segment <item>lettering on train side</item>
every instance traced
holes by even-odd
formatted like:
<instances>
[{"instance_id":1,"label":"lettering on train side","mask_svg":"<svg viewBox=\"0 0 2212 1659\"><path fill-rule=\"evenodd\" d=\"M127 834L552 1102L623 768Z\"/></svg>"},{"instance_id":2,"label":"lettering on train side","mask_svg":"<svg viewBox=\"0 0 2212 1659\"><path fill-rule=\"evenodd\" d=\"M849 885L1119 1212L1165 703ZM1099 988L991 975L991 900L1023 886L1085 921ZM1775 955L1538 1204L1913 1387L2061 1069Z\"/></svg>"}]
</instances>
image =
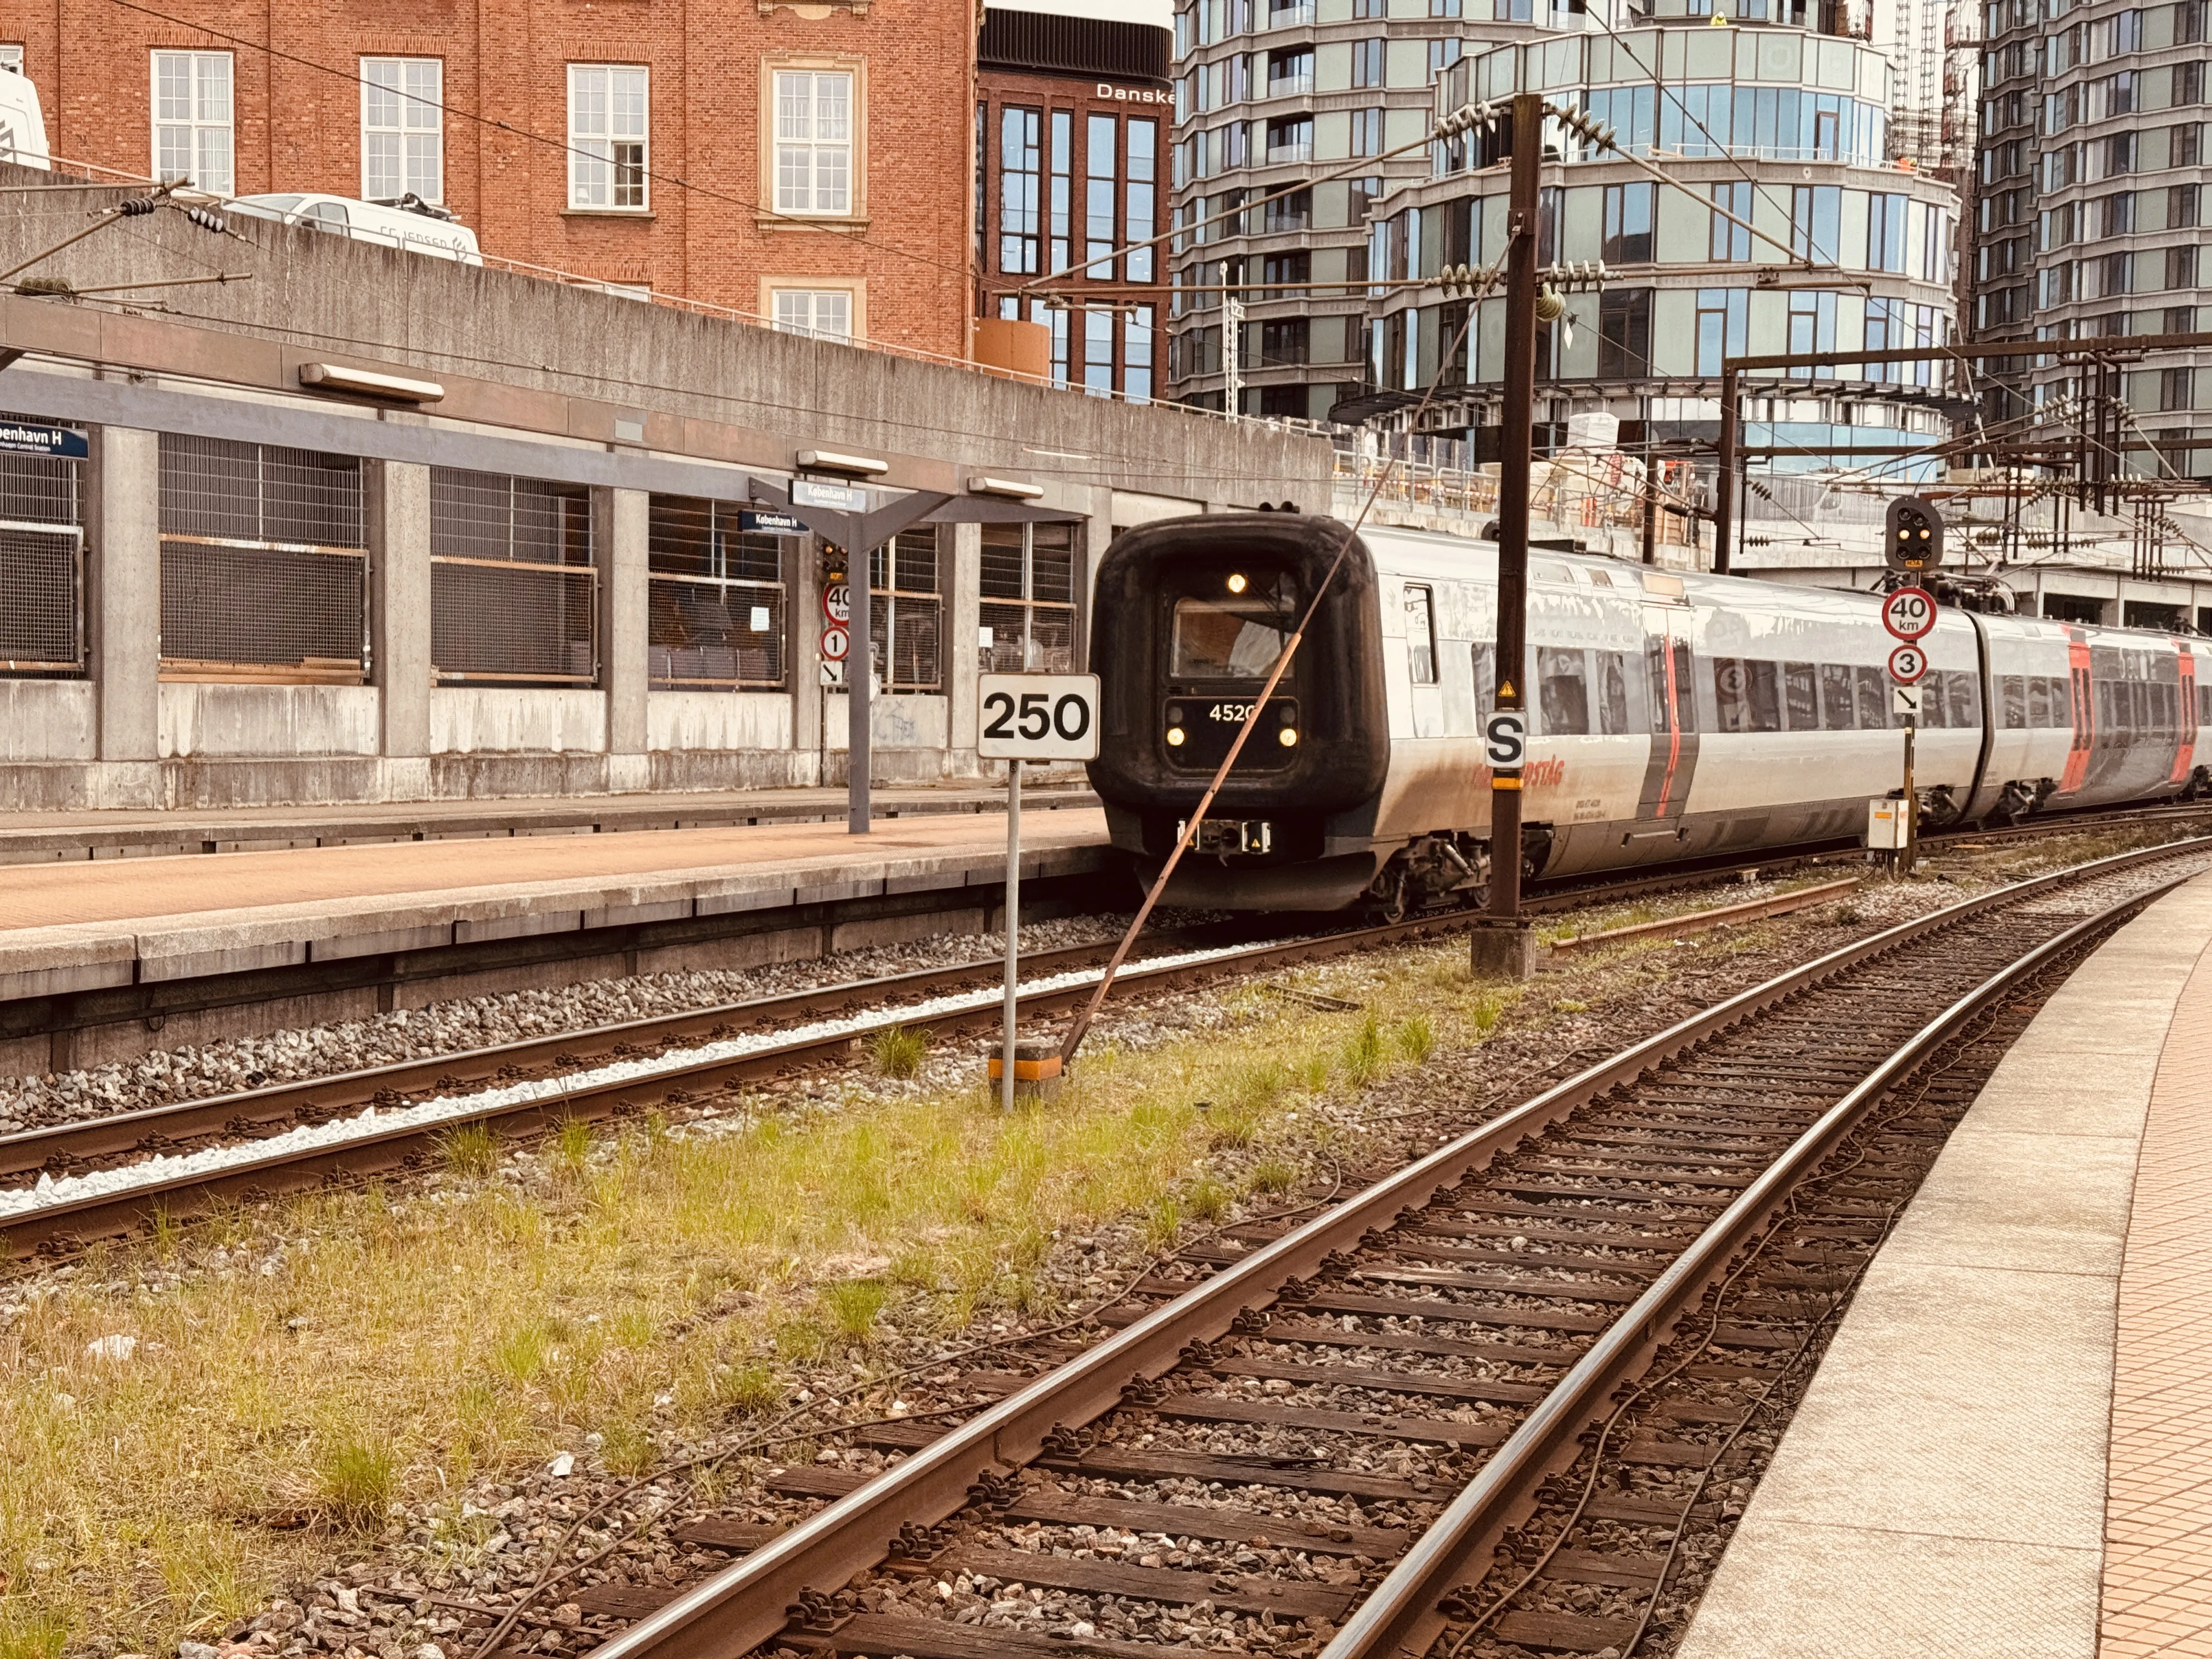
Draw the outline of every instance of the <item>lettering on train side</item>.
<instances>
[{"instance_id":1,"label":"lettering on train side","mask_svg":"<svg viewBox=\"0 0 2212 1659\"><path fill-rule=\"evenodd\" d=\"M1543 787L1558 786L1565 781L1567 771L1563 762L1555 757L1526 762L1523 771L1524 787Z\"/></svg>"}]
</instances>

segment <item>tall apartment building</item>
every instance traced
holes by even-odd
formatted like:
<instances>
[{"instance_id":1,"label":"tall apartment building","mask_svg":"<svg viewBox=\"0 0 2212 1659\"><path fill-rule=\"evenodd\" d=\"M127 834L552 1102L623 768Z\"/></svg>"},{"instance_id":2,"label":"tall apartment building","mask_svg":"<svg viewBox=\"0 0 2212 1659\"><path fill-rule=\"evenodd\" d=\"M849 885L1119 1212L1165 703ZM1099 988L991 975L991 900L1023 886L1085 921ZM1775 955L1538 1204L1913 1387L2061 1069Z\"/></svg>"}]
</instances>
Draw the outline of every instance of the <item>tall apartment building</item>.
<instances>
[{"instance_id":1,"label":"tall apartment building","mask_svg":"<svg viewBox=\"0 0 2212 1659\"><path fill-rule=\"evenodd\" d=\"M1618 416L1626 441L1710 440L1717 434L1722 358L1748 354L1941 345L1953 338L1957 195L1942 179L1890 160L1891 63L1865 40L1783 21L1717 27L1688 17L1682 25L1654 24L1495 48L1446 70L1434 94L1438 112L1531 90L1595 114L1630 154L1659 158L1686 189L1662 185L1631 162L1556 133L1559 161L1544 171L1539 262L1603 262L1609 274L1601 291L1570 290L1563 319L1538 331L1539 420L1558 422L1586 412ZM1462 337L1470 301L1440 282L1447 267L1498 264L1504 246L1509 170L1475 137L1438 147L1429 177L1396 190L1376 206L1369 268L1380 288L1372 325L1371 374L1383 400L1410 404L1433 380L1440 390L1424 428L1449 433L1494 424L1504 344L1504 298L1485 298ZM1781 447L1917 445L1948 431L1932 364L1851 374L1812 371L1771 397L1747 385L1746 442ZM1775 459L1782 471L1823 464L1821 456ZM1838 9L1804 20L1850 27Z\"/></svg>"},{"instance_id":2,"label":"tall apartment building","mask_svg":"<svg viewBox=\"0 0 2212 1659\"><path fill-rule=\"evenodd\" d=\"M2203 255L2207 167L2208 0L2172 0L2156 5L2068 4L2065 0L1987 0L1971 287L1973 324L1983 339L2058 339L2212 328L2212 261ZM2125 439L2155 441L2160 452L2128 456L2127 471L2212 477L2212 354L2127 368L2120 383ZM2075 369L2021 359L1988 368L1987 415L2002 419L2083 391Z\"/></svg>"},{"instance_id":3,"label":"tall apartment building","mask_svg":"<svg viewBox=\"0 0 2212 1659\"><path fill-rule=\"evenodd\" d=\"M255 7L187 0L159 9L179 21L96 0L0 0L0 41L21 46L23 70L40 86L55 155L138 176L182 176L223 195L313 191L373 199L412 195L447 206L477 233L485 253L632 289L651 289L763 315L781 326L965 357L971 311L970 133L957 112L973 103L975 0L758 0L676 8L634 0L358 0L339 8Z\"/></svg>"},{"instance_id":4,"label":"tall apartment building","mask_svg":"<svg viewBox=\"0 0 2212 1659\"><path fill-rule=\"evenodd\" d=\"M1467 17L1496 5L1526 23L1532 0L1189 0L1175 12L1176 140L1172 163L1176 224L1190 228L1176 244L1177 319L1170 368L1176 398L1209 408L1225 407L1223 287L1252 283L1237 363L1243 412L1317 418L1361 390L1368 207L1392 186L1425 175L1436 76L1461 56ZM1325 183L1305 182L1364 158L1373 164Z\"/></svg>"},{"instance_id":5,"label":"tall apartment building","mask_svg":"<svg viewBox=\"0 0 2212 1659\"><path fill-rule=\"evenodd\" d=\"M1049 330L1049 372L1058 384L1146 401L1160 395L1167 382L1163 297L1166 250L1147 247L1109 258L1110 251L1149 240L1167 228L1166 162L1171 128L1168 30L1156 26L992 8L986 11L977 48L975 237L977 315L1036 322Z\"/></svg>"}]
</instances>

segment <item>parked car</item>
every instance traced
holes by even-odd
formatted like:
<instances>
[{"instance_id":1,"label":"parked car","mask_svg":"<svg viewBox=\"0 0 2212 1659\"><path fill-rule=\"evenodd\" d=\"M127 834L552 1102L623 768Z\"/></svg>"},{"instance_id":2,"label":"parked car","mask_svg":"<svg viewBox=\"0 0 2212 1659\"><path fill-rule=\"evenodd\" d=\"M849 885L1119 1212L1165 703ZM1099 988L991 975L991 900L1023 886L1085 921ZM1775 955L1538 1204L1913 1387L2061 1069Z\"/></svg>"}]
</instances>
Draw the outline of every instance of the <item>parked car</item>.
<instances>
[{"instance_id":1,"label":"parked car","mask_svg":"<svg viewBox=\"0 0 2212 1659\"><path fill-rule=\"evenodd\" d=\"M451 213L409 195L395 204L373 203L323 193L268 193L233 198L227 205L228 210L287 223L308 225L325 233L470 264L483 264L476 234L457 222Z\"/></svg>"}]
</instances>

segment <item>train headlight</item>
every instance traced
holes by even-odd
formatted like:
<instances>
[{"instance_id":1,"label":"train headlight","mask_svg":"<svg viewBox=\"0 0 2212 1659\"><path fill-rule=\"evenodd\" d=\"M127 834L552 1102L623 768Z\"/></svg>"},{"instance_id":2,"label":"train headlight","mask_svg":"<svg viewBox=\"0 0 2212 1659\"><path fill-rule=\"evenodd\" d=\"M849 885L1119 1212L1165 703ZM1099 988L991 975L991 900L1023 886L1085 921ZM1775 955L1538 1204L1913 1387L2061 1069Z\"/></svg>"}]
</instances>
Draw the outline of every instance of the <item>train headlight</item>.
<instances>
[{"instance_id":1,"label":"train headlight","mask_svg":"<svg viewBox=\"0 0 2212 1659\"><path fill-rule=\"evenodd\" d=\"M1285 748L1294 747L1299 740L1299 734L1295 727L1285 726L1279 730L1278 739L1279 744Z\"/></svg>"},{"instance_id":2,"label":"train headlight","mask_svg":"<svg viewBox=\"0 0 2212 1659\"><path fill-rule=\"evenodd\" d=\"M1170 747L1180 747L1185 743L1186 734L1182 726L1170 726L1165 732L1165 740Z\"/></svg>"},{"instance_id":3,"label":"train headlight","mask_svg":"<svg viewBox=\"0 0 2212 1659\"><path fill-rule=\"evenodd\" d=\"M1233 573L1227 578L1226 584L1228 591L1233 594L1241 594L1245 592L1249 584L1247 576L1241 573Z\"/></svg>"}]
</instances>

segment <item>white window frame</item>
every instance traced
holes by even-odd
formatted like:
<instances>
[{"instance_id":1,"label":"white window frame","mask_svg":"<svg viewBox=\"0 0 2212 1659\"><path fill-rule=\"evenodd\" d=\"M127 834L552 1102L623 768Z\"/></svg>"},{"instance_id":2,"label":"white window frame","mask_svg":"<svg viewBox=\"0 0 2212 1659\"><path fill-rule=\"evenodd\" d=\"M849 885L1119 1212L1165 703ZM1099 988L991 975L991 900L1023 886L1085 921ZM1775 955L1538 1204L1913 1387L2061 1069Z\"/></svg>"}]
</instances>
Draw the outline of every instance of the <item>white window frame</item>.
<instances>
[{"instance_id":1,"label":"white window frame","mask_svg":"<svg viewBox=\"0 0 2212 1659\"><path fill-rule=\"evenodd\" d=\"M363 57L359 61L362 100L362 195L366 201L393 200L410 192L428 204L443 203L442 59L436 58ZM380 140L391 142L393 178L380 179L372 152ZM379 189L386 182L397 183L397 190Z\"/></svg>"},{"instance_id":2,"label":"white window frame","mask_svg":"<svg viewBox=\"0 0 2212 1659\"><path fill-rule=\"evenodd\" d=\"M235 190L235 80L234 56L231 52L155 48L149 52L150 137L153 175L157 179L190 176L195 189L215 196L229 197ZM165 60L182 60L188 80L187 114L164 116L162 81ZM165 166L164 131L180 135L191 159L188 167L173 165L178 159L173 153ZM222 71L221 114L210 113L214 100L202 101L210 88L203 73L219 64ZM210 141L220 135L221 161L210 167Z\"/></svg>"},{"instance_id":3,"label":"white window frame","mask_svg":"<svg viewBox=\"0 0 2212 1659\"><path fill-rule=\"evenodd\" d=\"M793 216L848 218L856 215L860 89L859 76L854 69L775 65L770 68L769 119L774 137L771 162L775 212ZM823 93L830 88L842 88L842 108L824 107Z\"/></svg>"},{"instance_id":4,"label":"white window frame","mask_svg":"<svg viewBox=\"0 0 2212 1659\"><path fill-rule=\"evenodd\" d=\"M25 45L19 43L0 43L0 69L19 74L25 73Z\"/></svg>"},{"instance_id":5,"label":"white window frame","mask_svg":"<svg viewBox=\"0 0 2212 1659\"><path fill-rule=\"evenodd\" d=\"M859 296L850 286L801 286L794 281L766 284L768 319L775 331L850 343L859 339ZM842 330L823 326L824 302L835 302L828 309L842 312ZM804 307L804 321L795 313Z\"/></svg>"},{"instance_id":6,"label":"white window frame","mask_svg":"<svg viewBox=\"0 0 2212 1659\"><path fill-rule=\"evenodd\" d=\"M568 209L574 212L643 213L650 212L650 76L645 65L598 63L572 63L568 65ZM635 123L617 117L616 99L634 96L636 101ZM626 169L635 176L627 191L620 175ZM588 100L596 94L598 107L592 110ZM619 152L635 145L634 157Z\"/></svg>"}]
</instances>

